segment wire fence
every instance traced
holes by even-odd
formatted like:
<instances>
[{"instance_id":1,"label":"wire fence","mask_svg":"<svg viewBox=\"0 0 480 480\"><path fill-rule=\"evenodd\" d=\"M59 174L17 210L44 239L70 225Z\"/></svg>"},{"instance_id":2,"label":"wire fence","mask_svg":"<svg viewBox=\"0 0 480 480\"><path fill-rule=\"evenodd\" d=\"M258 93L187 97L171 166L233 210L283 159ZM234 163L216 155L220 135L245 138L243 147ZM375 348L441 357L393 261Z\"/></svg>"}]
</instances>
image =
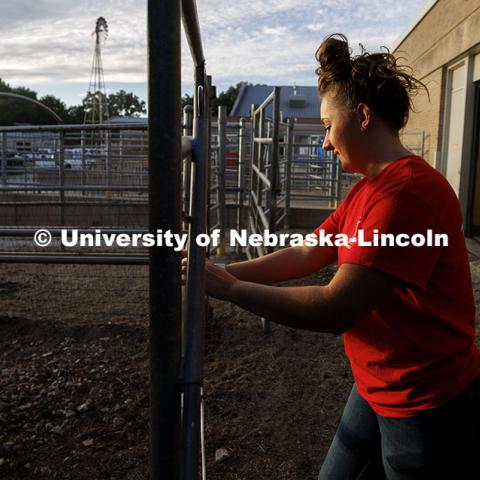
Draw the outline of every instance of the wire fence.
<instances>
[{"instance_id":1,"label":"wire fence","mask_svg":"<svg viewBox=\"0 0 480 480\"><path fill-rule=\"evenodd\" d=\"M145 125L103 125L20 127L0 127L0 211L4 226L14 227L53 226L146 228L148 221L148 160L147 129ZM292 152L287 162L288 139L286 126L280 124L279 143L278 187L285 210L284 225L289 225L290 208L306 206L320 208L336 207L360 176L343 172L338 161L331 153L322 150L323 126L311 126L307 135L302 130L302 126L294 123L291 140ZM209 229L243 228L247 221L246 213L252 176L252 123L250 118L233 122L227 118L225 109L211 125L211 162L209 186ZM429 136L421 132L402 132L402 139L407 148L420 156L428 150ZM188 218L190 206L190 156L184 160L183 182L184 212ZM185 139L192 133L192 111L186 111L183 123ZM0 239L0 245L12 244L12 240ZM19 239L16 244L19 248L27 245ZM287 167L290 173L287 186Z\"/></svg>"}]
</instances>

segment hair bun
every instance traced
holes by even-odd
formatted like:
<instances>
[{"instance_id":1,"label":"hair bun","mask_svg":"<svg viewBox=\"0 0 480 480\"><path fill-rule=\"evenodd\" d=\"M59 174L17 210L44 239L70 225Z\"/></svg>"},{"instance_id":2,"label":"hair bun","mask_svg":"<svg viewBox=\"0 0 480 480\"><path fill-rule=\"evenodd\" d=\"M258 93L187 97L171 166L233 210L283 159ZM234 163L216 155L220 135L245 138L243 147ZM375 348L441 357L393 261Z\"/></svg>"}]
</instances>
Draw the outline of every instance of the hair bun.
<instances>
[{"instance_id":1,"label":"hair bun","mask_svg":"<svg viewBox=\"0 0 480 480\"><path fill-rule=\"evenodd\" d=\"M387 50L376 53L368 53L361 44L361 54L352 57L347 38L342 34L337 33L329 36L323 41L315 54L320 66L316 70L318 77L318 89L321 96L325 95L328 91L333 91L337 102L350 110L355 110L359 103L365 103L395 131L399 130L404 127L408 119L409 112L412 107L411 96L423 88L428 93L425 85L414 77L406 67L397 64L397 59Z\"/></svg>"},{"instance_id":2,"label":"hair bun","mask_svg":"<svg viewBox=\"0 0 480 480\"><path fill-rule=\"evenodd\" d=\"M347 38L342 34L337 33L329 36L322 43L317 52L317 59L320 65L317 74L321 74L326 83L335 82L347 79L351 74L352 68L351 51L349 47Z\"/></svg>"}]
</instances>

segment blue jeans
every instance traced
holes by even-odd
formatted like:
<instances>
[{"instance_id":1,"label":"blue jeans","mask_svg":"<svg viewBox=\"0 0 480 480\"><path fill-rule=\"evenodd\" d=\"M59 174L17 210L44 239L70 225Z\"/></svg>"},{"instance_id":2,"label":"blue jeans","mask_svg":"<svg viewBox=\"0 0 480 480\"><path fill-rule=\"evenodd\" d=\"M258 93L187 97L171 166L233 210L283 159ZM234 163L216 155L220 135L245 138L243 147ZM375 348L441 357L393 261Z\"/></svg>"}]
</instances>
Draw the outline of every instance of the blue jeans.
<instances>
[{"instance_id":1,"label":"blue jeans","mask_svg":"<svg viewBox=\"0 0 480 480\"><path fill-rule=\"evenodd\" d=\"M457 480L480 479L480 383L477 379L466 391L435 409L424 411L411 418L386 418L375 413L369 405L358 393L355 384L346 405L335 436L319 473L318 480L431 480Z\"/></svg>"}]
</instances>

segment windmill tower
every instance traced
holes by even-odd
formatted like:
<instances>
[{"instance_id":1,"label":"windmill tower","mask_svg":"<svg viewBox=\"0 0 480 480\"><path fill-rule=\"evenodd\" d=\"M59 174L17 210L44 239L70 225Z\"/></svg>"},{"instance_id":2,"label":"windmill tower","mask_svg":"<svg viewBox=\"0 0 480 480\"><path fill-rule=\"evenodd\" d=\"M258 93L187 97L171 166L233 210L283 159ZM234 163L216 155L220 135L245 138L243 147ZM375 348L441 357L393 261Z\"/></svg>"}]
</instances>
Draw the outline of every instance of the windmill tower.
<instances>
[{"instance_id":1,"label":"windmill tower","mask_svg":"<svg viewBox=\"0 0 480 480\"><path fill-rule=\"evenodd\" d=\"M102 45L108 37L108 26L107 21L102 16L97 19L95 30L92 35L95 35L95 47L89 87L85 108L84 123L95 124L102 123L109 119L108 105L104 77L101 50Z\"/></svg>"}]
</instances>

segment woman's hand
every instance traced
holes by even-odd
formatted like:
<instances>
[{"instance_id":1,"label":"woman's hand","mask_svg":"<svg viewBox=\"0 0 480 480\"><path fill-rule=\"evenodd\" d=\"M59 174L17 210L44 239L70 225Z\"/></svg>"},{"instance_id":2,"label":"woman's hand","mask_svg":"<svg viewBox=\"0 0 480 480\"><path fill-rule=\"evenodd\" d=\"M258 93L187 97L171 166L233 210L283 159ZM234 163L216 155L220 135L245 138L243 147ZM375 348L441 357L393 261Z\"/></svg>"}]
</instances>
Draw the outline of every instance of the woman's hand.
<instances>
[{"instance_id":1,"label":"woman's hand","mask_svg":"<svg viewBox=\"0 0 480 480\"><path fill-rule=\"evenodd\" d=\"M211 296L218 299L227 300L230 298L233 287L238 280L238 279L226 271L226 267L217 265L207 259L205 261L205 285L206 293ZM182 273L182 284L185 285L187 273L187 252L183 250L182 255L181 275Z\"/></svg>"},{"instance_id":2,"label":"woman's hand","mask_svg":"<svg viewBox=\"0 0 480 480\"><path fill-rule=\"evenodd\" d=\"M228 273L225 267L219 266L207 259L206 258L205 267L205 286L207 294L215 298L223 300L230 300L232 291L239 279Z\"/></svg>"}]
</instances>

